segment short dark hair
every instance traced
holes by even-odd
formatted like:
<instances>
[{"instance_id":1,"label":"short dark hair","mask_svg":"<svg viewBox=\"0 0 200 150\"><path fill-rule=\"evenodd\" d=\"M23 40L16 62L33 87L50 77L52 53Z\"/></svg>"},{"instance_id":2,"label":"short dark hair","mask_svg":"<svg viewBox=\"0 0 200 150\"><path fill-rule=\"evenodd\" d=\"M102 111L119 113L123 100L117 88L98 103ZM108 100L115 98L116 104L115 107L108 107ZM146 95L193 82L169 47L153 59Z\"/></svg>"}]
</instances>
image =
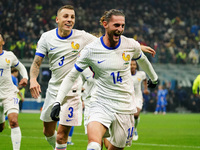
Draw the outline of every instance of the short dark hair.
<instances>
[{"instance_id":1,"label":"short dark hair","mask_svg":"<svg viewBox=\"0 0 200 150\"><path fill-rule=\"evenodd\" d=\"M136 62L136 66L137 66L136 70L139 70L139 66L136 60L132 58L131 61L135 61Z\"/></svg>"},{"instance_id":2,"label":"short dark hair","mask_svg":"<svg viewBox=\"0 0 200 150\"><path fill-rule=\"evenodd\" d=\"M57 16L59 12L63 9L67 9L74 10L74 7L71 5L65 5L61 7L60 7L57 12Z\"/></svg>"},{"instance_id":3,"label":"short dark hair","mask_svg":"<svg viewBox=\"0 0 200 150\"><path fill-rule=\"evenodd\" d=\"M18 72L18 70L16 68L12 67L11 69L11 73Z\"/></svg>"}]
</instances>

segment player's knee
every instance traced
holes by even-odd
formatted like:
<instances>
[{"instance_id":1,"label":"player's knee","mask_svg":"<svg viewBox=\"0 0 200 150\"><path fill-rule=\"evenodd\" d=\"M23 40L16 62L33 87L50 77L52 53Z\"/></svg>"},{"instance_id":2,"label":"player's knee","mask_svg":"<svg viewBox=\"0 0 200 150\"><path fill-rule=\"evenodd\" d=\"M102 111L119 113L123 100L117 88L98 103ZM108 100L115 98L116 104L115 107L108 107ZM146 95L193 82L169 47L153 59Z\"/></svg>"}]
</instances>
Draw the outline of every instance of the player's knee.
<instances>
[{"instance_id":1,"label":"player's knee","mask_svg":"<svg viewBox=\"0 0 200 150\"><path fill-rule=\"evenodd\" d=\"M46 128L43 129L43 133L46 137L50 137L54 135L55 130L50 131L52 130L46 130Z\"/></svg>"},{"instance_id":2,"label":"player's knee","mask_svg":"<svg viewBox=\"0 0 200 150\"><path fill-rule=\"evenodd\" d=\"M13 128L18 127L18 122L16 118L12 118L14 119L10 119L9 122L10 127Z\"/></svg>"},{"instance_id":3,"label":"player's knee","mask_svg":"<svg viewBox=\"0 0 200 150\"><path fill-rule=\"evenodd\" d=\"M104 138L104 145L107 150L110 144L109 140L106 138Z\"/></svg>"},{"instance_id":4,"label":"player's knee","mask_svg":"<svg viewBox=\"0 0 200 150\"><path fill-rule=\"evenodd\" d=\"M64 135L65 134L61 134L57 133L57 135L56 139L57 143L61 144L62 143L66 143L64 142L68 140L67 139L66 140Z\"/></svg>"},{"instance_id":5,"label":"player's knee","mask_svg":"<svg viewBox=\"0 0 200 150\"><path fill-rule=\"evenodd\" d=\"M87 147L87 150L101 150L101 145L99 143L95 142L90 142Z\"/></svg>"}]
</instances>

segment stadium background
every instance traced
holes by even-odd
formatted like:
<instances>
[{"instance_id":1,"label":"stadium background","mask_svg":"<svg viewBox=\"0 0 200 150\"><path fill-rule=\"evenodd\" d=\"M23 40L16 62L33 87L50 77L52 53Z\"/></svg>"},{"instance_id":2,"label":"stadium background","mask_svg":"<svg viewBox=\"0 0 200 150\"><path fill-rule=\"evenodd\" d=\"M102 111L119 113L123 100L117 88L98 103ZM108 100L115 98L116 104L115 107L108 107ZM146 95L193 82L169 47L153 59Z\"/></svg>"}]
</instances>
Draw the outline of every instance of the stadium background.
<instances>
[{"instance_id":1,"label":"stadium background","mask_svg":"<svg viewBox=\"0 0 200 150\"><path fill-rule=\"evenodd\" d=\"M76 18L75 28L84 30L97 35L101 33L103 29L99 24L99 20L105 10L108 10L113 8L123 10L126 16L126 26L124 35L138 40L141 44L150 46L156 50L156 57L152 59L151 55L147 55L159 76L160 82L162 84L169 90L168 99L167 112L200 112L200 99L194 97L191 90L193 81L198 74L200 74L199 67L200 31L200 1L192 0L121 0L114 0L110 1L106 0L97 1L91 0L41 0L43 1L37 0L0 0L0 32L3 33L6 43L3 49L13 51L15 54L26 67L28 71L33 60L38 39L39 39L42 33L56 27L57 25L55 21L57 9L64 4L71 4L75 6ZM51 73L48 68L48 58L45 58L41 68L40 74L38 80L40 82L42 90L42 100L35 101L35 99L32 99L29 90L29 84L26 88L25 101L23 107L23 111L28 110L39 110L41 107L44 99L48 81L51 75ZM144 107L146 111L154 112L156 105L156 90L151 90L151 94L146 99Z\"/></svg>"}]
</instances>

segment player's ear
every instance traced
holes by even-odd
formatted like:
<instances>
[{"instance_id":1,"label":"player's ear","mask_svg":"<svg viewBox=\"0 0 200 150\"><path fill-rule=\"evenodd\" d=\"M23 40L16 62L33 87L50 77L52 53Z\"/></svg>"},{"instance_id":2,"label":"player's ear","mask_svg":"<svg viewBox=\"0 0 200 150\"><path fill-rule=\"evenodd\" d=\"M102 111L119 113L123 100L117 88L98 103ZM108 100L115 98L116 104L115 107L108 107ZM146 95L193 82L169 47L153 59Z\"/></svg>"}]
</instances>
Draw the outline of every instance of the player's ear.
<instances>
[{"instance_id":1,"label":"player's ear","mask_svg":"<svg viewBox=\"0 0 200 150\"><path fill-rule=\"evenodd\" d=\"M56 17L56 23L59 23L58 17Z\"/></svg>"},{"instance_id":2,"label":"player's ear","mask_svg":"<svg viewBox=\"0 0 200 150\"><path fill-rule=\"evenodd\" d=\"M108 22L107 21L103 21L102 24L104 28L107 28L108 26Z\"/></svg>"}]
</instances>

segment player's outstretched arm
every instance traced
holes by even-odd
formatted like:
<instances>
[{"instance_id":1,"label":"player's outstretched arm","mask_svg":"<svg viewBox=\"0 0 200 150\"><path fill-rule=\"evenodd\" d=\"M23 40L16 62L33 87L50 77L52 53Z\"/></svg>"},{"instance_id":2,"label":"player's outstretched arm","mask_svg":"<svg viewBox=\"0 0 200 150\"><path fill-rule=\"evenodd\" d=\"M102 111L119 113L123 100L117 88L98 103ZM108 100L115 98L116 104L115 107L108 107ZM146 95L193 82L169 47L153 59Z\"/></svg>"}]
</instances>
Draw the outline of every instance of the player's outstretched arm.
<instances>
[{"instance_id":1,"label":"player's outstretched arm","mask_svg":"<svg viewBox=\"0 0 200 150\"><path fill-rule=\"evenodd\" d=\"M141 46L141 50L146 53L150 53L154 58L156 53L155 50L148 46L140 45Z\"/></svg>"},{"instance_id":2,"label":"player's outstretched arm","mask_svg":"<svg viewBox=\"0 0 200 150\"><path fill-rule=\"evenodd\" d=\"M147 95L149 94L148 86L147 79L144 79L143 82L143 86L144 88L143 93Z\"/></svg>"},{"instance_id":3,"label":"player's outstretched arm","mask_svg":"<svg viewBox=\"0 0 200 150\"><path fill-rule=\"evenodd\" d=\"M147 58L143 53L140 58L140 59L137 60L138 63L141 68L147 73L150 78L148 82L148 84L147 82L149 88L155 88L158 83L158 77L156 73L151 64Z\"/></svg>"},{"instance_id":4,"label":"player's outstretched arm","mask_svg":"<svg viewBox=\"0 0 200 150\"><path fill-rule=\"evenodd\" d=\"M41 92L41 89L39 83L37 82L37 78L39 74L40 65L41 65L43 58L39 56L35 55L35 57L31 66L30 71L30 90L32 97L37 99L39 96Z\"/></svg>"},{"instance_id":5,"label":"player's outstretched arm","mask_svg":"<svg viewBox=\"0 0 200 150\"><path fill-rule=\"evenodd\" d=\"M24 65L20 62L19 63L16 67L16 69L18 69L20 73L23 78L20 80L19 85L26 86L28 82L28 74L26 69Z\"/></svg>"},{"instance_id":6,"label":"player's outstretched arm","mask_svg":"<svg viewBox=\"0 0 200 150\"><path fill-rule=\"evenodd\" d=\"M50 118L51 116L52 120L57 121L59 120L60 107L63 103L63 101L65 97L71 89L76 79L77 79L81 72L77 71L76 68L73 68L64 79L62 82L58 92L58 94L56 98L56 102L55 102L51 111Z\"/></svg>"}]
</instances>

